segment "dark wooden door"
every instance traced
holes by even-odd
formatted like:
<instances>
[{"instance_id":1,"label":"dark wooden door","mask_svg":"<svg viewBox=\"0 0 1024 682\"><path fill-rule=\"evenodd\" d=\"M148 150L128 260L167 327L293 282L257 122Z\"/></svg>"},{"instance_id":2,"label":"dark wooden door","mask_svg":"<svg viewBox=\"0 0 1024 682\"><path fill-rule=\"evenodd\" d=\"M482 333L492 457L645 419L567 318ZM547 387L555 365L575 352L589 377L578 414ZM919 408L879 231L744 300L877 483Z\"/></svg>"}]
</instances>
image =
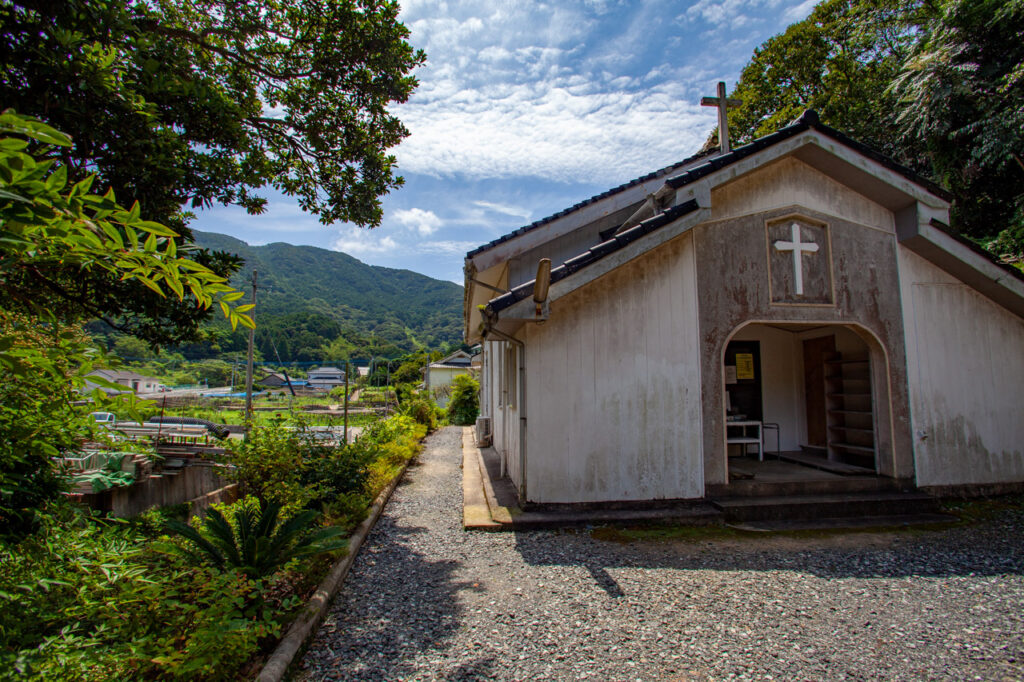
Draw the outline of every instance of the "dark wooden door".
<instances>
[{"instance_id":1,"label":"dark wooden door","mask_svg":"<svg viewBox=\"0 0 1024 682\"><path fill-rule=\"evenodd\" d=\"M827 447L827 423L825 385L825 358L836 351L834 335L805 340L803 344L803 352L807 429L807 444L813 446Z\"/></svg>"}]
</instances>

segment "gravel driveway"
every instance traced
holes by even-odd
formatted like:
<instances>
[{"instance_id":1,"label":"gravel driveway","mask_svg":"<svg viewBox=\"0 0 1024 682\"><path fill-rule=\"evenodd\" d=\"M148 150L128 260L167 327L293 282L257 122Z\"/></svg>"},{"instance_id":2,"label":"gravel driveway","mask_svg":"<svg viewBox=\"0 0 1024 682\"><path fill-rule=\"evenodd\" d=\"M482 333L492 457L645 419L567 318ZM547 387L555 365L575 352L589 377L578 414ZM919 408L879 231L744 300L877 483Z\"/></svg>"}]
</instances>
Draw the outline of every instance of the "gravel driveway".
<instances>
[{"instance_id":1,"label":"gravel driveway","mask_svg":"<svg viewBox=\"0 0 1024 682\"><path fill-rule=\"evenodd\" d=\"M1020 680L1024 676L1024 512L1010 509L975 527L938 531L834 535L830 537L763 536L690 540L616 542L596 539L590 531L494 533L461 530L461 429L449 427L431 436L418 464L410 468L366 544L302 663L304 680L441 679L556 680L879 679Z\"/></svg>"}]
</instances>

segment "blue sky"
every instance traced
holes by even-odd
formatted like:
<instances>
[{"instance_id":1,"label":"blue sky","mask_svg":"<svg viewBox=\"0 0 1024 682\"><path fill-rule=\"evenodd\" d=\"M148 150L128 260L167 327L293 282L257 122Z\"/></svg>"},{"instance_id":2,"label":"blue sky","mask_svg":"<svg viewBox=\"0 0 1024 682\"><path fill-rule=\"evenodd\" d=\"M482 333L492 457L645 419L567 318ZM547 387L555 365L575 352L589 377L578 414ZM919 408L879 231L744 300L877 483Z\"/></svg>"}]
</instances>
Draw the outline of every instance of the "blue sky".
<instances>
[{"instance_id":1,"label":"blue sky","mask_svg":"<svg viewBox=\"0 0 1024 682\"><path fill-rule=\"evenodd\" d=\"M267 188L268 212L255 218L232 206L204 210L192 225L199 230L227 233L255 245L281 241L343 251L367 263L410 270L460 283L465 252L498 236L628 180L680 160L697 151L716 124L715 110L698 106L701 95L714 95L716 82L723 79L731 89L756 45L809 14L815 0L700 0L696 2L585 0L479 2L475 0L404 0L401 17L411 32L410 43L427 51L427 64L415 73L421 84L408 103L393 108L412 133L393 151L407 184L384 198L383 225L371 230L348 225L325 226L299 209L296 202Z\"/></svg>"}]
</instances>

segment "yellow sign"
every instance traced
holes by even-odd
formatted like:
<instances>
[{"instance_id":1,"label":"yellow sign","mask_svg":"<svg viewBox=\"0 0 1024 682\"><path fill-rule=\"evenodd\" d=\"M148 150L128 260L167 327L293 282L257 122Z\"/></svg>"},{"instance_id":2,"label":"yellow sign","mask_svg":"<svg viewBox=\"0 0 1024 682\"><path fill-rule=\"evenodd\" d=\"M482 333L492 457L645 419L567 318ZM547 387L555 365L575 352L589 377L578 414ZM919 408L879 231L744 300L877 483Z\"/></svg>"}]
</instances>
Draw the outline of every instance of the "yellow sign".
<instances>
[{"instance_id":1,"label":"yellow sign","mask_svg":"<svg viewBox=\"0 0 1024 682\"><path fill-rule=\"evenodd\" d=\"M736 376L738 380L752 380L755 378L754 369L754 363L753 354L743 353L736 354Z\"/></svg>"}]
</instances>

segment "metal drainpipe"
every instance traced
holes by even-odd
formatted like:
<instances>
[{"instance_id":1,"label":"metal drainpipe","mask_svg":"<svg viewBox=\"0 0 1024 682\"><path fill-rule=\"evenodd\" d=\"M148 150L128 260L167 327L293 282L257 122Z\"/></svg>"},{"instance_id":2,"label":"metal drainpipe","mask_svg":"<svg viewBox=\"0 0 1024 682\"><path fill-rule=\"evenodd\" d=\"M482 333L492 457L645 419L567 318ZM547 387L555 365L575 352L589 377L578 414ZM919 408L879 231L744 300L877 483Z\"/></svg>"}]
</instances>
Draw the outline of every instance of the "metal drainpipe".
<instances>
[{"instance_id":1,"label":"metal drainpipe","mask_svg":"<svg viewBox=\"0 0 1024 682\"><path fill-rule=\"evenodd\" d=\"M527 430L526 379L525 369L526 361L526 350L523 342L493 328L486 328L485 337L492 334L505 341L511 343L519 348L519 387L520 433L521 467L520 500L525 503L527 491L527 449L526 434Z\"/></svg>"}]
</instances>

